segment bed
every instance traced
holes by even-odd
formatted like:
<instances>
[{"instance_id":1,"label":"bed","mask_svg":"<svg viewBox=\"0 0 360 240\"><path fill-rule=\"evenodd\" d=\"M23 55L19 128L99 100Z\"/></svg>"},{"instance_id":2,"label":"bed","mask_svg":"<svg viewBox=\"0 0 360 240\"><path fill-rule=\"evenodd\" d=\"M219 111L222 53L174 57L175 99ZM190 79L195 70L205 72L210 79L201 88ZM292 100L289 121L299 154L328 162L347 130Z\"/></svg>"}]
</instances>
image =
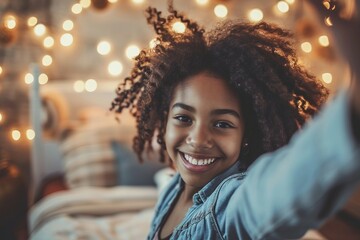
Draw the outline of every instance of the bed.
<instances>
[{"instance_id":1,"label":"bed","mask_svg":"<svg viewBox=\"0 0 360 240\"><path fill-rule=\"evenodd\" d=\"M39 87L35 83L31 91L31 108L32 124L36 134L32 147L32 197L28 220L30 240L65 239L145 239L150 227L150 223L158 196L174 174L173 170L158 162L158 155L150 153L145 154L146 163L140 164L131 148L132 139L134 135L134 120L127 112L118 123L114 116L107 111L114 96L115 82L105 80L100 82L96 91L78 93L73 90L74 81L58 81ZM39 191L45 179L53 174L62 175L67 189L44 196L39 196ZM302 239L325 239L317 231L311 231Z\"/></svg>"}]
</instances>

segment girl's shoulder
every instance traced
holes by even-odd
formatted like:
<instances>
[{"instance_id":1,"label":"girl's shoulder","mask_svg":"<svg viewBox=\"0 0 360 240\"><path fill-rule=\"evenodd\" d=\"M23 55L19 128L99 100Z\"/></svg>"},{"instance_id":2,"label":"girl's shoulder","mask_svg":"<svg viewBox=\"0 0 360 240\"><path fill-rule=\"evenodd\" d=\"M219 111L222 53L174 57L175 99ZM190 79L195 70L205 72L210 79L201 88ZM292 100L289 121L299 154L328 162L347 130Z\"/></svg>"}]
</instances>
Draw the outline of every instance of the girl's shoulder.
<instances>
[{"instance_id":1,"label":"girl's shoulder","mask_svg":"<svg viewBox=\"0 0 360 240\"><path fill-rule=\"evenodd\" d=\"M214 205L219 205L217 206L224 204L226 205L228 200L229 200L235 191L237 189L241 186L246 176L246 172L240 172L235 174L234 174L224 179L217 187L212 195L213 195L212 201L213 200L214 201Z\"/></svg>"}]
</instances>

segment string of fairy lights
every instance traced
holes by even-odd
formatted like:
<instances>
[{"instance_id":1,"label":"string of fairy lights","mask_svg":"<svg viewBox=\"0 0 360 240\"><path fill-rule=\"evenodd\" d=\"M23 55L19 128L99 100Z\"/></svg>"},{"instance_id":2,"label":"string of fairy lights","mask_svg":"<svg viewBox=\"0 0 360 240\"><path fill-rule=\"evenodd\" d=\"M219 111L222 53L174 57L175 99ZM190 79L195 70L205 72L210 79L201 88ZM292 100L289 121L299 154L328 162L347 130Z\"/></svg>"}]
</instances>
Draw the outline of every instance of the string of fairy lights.
<instances>
[{"instance_id":1,"label":"string of fairy lights","mask_svg":"<svg viewBox=\"0 0 360 240\"><path fill-rule=\"evenodd\" d=\"M41 66L41 72L38 78L39 84L43 85L48 83L49 79L47 71L56 61L51 54L51 50L55 48L70 48L74 43L76 36L74 31L75 23L72 19L81 14L89 8L92 7L104 10L114 4L117 4L118 0L79 0L69 7L69 13L68 18L63 21L60 28L61 33L58 38L52 35L53 31L49 31L49 27L45 24L41 22L37 16L30 16L25 20L11 13L5 14L0 20L0 25L9 33L17 28L20 20L26 21L26 26L33 34L42 47L45 53L41 58L38 64ZM227 18L229 11L227 4L231 1L194 0L199 7L208 7L211 2L213 9L213 13L216 18L223 19ZM78 93L96 91L98 84L97 80L93 79L77 80L73 82L73 90ZM286 15L290 10L297 0L282 0L274 2L272 11L274 16ZM23 131L12 127L9 135L12 140L17 142L23 139L32 141L35 136L34 130L29 128ZM123 62L118 59L112 59L107 64L107 74L111 77L118 77L123 73L124 67ZM108 56L113 50L113 45L111 41L107 40L99 40L96 46L97 53L101 56ZM247 10L247 17L250 22L258 22L264 19L265 12L260 8L253 8ZM129 44L124 50L125 56L130 60L134 59L140 52L140 47L134 44ZM308 54L313 51L313 43L309 41L303 41L299 46L303 53ZM330 46L330 42L329 38L325 33L318 37L318 44L322 47L326 48ZM174 22L172 26L173 31L180 34L185 32L186 26L180 22ZM32 84L35 80L32 72L25 72L23 79L24 83L28 85ZM324 72L320 75L324 83L331 84L333 76L330 72ZM323 3L325 8L329 10L334 10L335 6L330 0L324 0ZM7 119L4 112L0 108L0 125L4 123ZM147 0L131 0L132 4L139 5L144 4ZM151 49L156 46L156 39L150 39L148 44ZM6 66L0 66L0 78L6 71ZM324 19L326 25L330 26L332 25L330 17Z\"/></svg>"}]
</instances>

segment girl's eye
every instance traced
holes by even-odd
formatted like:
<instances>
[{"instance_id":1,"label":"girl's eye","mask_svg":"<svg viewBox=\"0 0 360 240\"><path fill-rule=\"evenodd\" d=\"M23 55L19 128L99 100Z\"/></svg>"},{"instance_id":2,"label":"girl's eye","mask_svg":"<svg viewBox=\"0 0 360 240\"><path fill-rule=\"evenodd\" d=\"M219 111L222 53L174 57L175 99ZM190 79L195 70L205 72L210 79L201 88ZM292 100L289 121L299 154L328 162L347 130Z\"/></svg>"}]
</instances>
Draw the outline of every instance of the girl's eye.
<instances>
[{"instance_id":1,"label":"girl's eye","mask_svg":"<svg viewBox=\"0 0 360 240\"><path fill-rule=\"evenodd\" d=\"M183 123L191 123L192 120L190 120L192 119L188 117L183 115L180 115L176 116L173 118Z\"/></svg>"},{"instance_id":2,"label":"girl's eye","mask_svg":"<svg viewBox=\"0 0 360 240\"><path fill-rule=\"evenodd\" d=\"M223 121L219 121L215 123L215 127L218 128L234 128L234 126L227 122Z\"/></svg>"}]
</instances>

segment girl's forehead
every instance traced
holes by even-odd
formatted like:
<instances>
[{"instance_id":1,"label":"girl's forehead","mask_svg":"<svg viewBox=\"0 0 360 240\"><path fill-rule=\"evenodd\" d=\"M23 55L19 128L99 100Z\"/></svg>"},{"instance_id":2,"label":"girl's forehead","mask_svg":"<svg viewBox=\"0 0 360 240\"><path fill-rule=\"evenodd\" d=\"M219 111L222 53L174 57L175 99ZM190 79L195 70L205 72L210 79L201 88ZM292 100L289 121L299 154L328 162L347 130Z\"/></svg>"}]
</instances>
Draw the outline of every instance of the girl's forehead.
<instances>
[{"instance_id":1,"label":"girl's forehead","mask_svg":"<svg viewBox=\"0 0 360 240\"><path fill-rule=\"evenodd\" d=\"M172 104L176 102L183 102L187 103L191 105L202 107L207 106L215 106L224 107L239 108L239 98L237 94L233 91L225 80L219 77L204 72L191 76L187 78L176 86L173 93Z\"/></svg>"}]
</instances>

